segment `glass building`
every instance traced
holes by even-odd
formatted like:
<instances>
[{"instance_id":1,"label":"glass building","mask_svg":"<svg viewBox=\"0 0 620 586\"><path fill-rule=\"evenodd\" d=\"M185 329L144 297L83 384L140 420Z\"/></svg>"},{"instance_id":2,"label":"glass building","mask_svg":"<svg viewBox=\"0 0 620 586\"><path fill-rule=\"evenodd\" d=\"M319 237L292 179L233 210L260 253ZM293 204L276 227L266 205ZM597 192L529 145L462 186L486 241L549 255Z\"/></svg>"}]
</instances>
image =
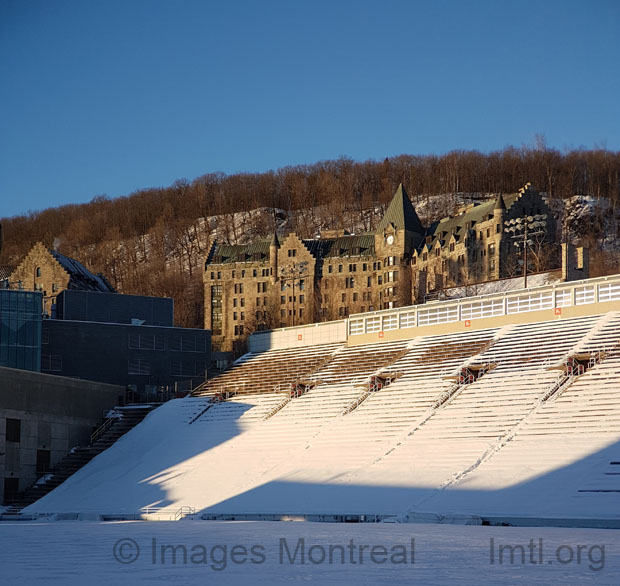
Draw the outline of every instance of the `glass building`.
<instances>
[{"instance_id":1,"label":"glass building","mask_svg":"<svg viewBox=\"0 0 620 586\"><path fill-rule=\"evenodd\" d=\"M42 300L42 294L38 292L6 290L0 290L0 366L40 372L41 363Z\"/></svg>"}]
</instances>

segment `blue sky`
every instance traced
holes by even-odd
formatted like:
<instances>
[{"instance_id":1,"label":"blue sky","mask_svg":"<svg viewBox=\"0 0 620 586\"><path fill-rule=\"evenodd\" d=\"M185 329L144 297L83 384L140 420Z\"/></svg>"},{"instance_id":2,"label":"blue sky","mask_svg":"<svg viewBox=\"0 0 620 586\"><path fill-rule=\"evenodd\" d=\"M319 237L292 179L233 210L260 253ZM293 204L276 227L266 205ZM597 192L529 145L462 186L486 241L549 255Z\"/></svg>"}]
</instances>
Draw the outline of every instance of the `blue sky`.
<instances>
[{"instance_id":1,"label":"blue sky","mask_svg":"<svg viewBox=\"0 0 620 586\"><path fill-rule=\"evenodd\" d=\"M495 150L510 145L532 144L536 134L545 134L548 144L560 149L576 147L620 149L620 2L615 0L553 1L346 1L230 2L139 0L0 0L0 218L65 203L88 201L100 193L112 197L212 172L254 172L348 155L358 161L402 154L442 153L455 149Z\"/></svg>"}]
</instances>

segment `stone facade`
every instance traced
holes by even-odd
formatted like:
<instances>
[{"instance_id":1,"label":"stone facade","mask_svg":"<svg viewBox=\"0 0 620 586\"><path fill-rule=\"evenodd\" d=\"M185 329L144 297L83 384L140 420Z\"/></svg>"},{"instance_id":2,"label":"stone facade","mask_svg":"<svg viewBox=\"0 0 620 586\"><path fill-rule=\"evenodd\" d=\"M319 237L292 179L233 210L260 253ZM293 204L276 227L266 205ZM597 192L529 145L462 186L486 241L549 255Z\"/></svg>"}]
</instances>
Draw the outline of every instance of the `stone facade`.
<instances>
[{"instance_id":1,"label":"stone facade","mask_svg":"<svg viewBox=\"0 0 620 586\"><path fill-rule=\"evenodd\" d=\"M324 233L317 239L305 240L292 233L279 240L277 236L245 245L231 245L212 243L204 266L205 329L212 329L213 350L232 351L253 331L345 318L348 314L408 305L424 300L428 292L455 285L509 276L520 271L512 240L504 233L504 221L534 214L547 214L545 234L539 243L538 259L548 243L554 240L555 224L552 214L541 196L528 184L518 192L465 208L457 215L423 227L402 185L398 189L385 215L373 233L353 235L343 231Z\"/></svg>"},{"instance_id":2,"label":"stone facade","mask_svg":"<svg viewBox=\"0 0 620 586\"><path fill-rule=\"evenodd\" d=\"M55 251L47 249L42 243L38 242L33 247L25 258L11 274L9 280L11 289L19 289L39 291L43 293L44 299L44 313L53 314L56 300L59 293L67 289L75 289L106 292L115 292L108 281L101 274L95 275L78 262Z\"/></svg>"}]
</instances>

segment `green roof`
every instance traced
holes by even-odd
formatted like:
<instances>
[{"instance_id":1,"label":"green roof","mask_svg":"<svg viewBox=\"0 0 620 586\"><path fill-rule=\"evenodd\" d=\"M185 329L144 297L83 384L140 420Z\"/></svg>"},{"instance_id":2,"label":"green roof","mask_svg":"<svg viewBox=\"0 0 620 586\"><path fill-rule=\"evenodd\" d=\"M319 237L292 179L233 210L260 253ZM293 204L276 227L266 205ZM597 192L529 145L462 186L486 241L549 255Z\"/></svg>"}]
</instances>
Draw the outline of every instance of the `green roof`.
<instances>
[{"instance_id":1,"label":"green roof","mask_svg":"<svg viewBox=\"0 0 620 586\"><path fill-rule=\"evenodd\" d=\"M394 225L396 230L406 230L413 233L424 234L425 230L402 184L400 184L383 218L376 229L376 233L382 233L390 224Z\"/></svg>"},{"instance_id":2,"label":"green roof","mask_svg":"<svg viewBox=\"0 0 620 586\"><path fill-rule=\"evenodd\" d=\"M238 245L218 244L215 249L211 263L216 264L223 264L241 262L256 262L269 259L269 250L271 239L264 239L245 245Z\"/></svg>"},{"instance_id":3,"label":"green roof","mask_svg":"<svg viewBox=\"0 0 620 586\"><path fill-rule=\"evenodd\" d=\"M491 199L479 205L475 205L469 210L456 216L445 218L433 224L427 231L426 236L433 236L431 244L434 245L438 240L447 242L452 234L461 234L465 233L468 223L471 227L476 224L484 221L493 214L497 204L497 199ZM502 200L508 210L521 194L516 193L503 196Z\"/></svg>"}]
</instances>

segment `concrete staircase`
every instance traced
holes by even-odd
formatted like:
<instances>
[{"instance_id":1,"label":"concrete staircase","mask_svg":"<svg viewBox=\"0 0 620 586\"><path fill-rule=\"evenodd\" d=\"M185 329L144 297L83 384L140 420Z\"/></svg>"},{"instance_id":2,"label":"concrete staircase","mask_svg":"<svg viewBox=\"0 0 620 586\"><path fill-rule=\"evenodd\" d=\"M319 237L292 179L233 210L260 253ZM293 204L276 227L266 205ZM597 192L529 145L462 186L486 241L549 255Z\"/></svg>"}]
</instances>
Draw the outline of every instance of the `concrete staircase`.
<instances>
[{"instance_id":1,"label":"concrete staircase","mask_svg":"<svg viewBox=\"0 0 620 586\"><path fill-rule=\"evenodd\" d=\"M46 495L57 487L94 458L112 445L121 437L142 421L157 405L146 404L137 406L119 407L115 408L115 414L112 419L108 419L92 436L91 444L85 447L78 446L72 449L54 468L45 482L35 484L18 495L16 499L2 515L5 518L12 515L19 515L23 509Z\"/></svg>"}]
</instances>

